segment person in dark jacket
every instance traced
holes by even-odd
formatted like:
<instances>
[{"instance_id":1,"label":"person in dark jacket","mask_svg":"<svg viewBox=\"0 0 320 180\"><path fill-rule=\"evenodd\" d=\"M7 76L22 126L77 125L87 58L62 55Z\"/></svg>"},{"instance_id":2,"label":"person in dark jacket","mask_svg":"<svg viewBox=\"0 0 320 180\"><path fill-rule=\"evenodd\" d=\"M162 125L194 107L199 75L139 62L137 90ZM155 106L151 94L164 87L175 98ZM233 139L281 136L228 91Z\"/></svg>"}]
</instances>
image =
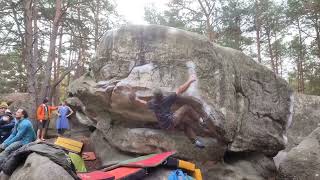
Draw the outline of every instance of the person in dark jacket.
<instances>
[{"instance_id":1,"label":"person in dark jacket","mask_svg":"<svg viewBox=\"0 0 320 180\"><path fill-rule=\"evenodd\" d=\"M2 142L7 139L10 135L15 124L15 121L13 117L11 112L8 110L7 110L0 121L0 143L4 143Z\"/></svg>"},{"instance_id":2,"label":"person in dark jacket","mask_svg":"<svg viewBox=\"0 0 320 180\"><path fill-rule=\"evenodd\" d=\"M5 112L8 108L8 104L5 102L1 102L0 105L0 120L1 120L5 113Z\"/></svg>"}]
</instances>

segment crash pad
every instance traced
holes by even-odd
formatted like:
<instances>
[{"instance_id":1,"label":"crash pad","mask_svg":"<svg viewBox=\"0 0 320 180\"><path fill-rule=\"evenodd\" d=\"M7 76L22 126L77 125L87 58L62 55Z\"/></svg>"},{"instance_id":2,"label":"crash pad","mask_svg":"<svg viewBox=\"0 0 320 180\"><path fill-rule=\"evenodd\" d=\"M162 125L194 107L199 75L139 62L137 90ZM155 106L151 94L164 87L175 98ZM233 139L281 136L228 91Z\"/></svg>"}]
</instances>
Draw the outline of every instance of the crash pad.
<instances>
[{"instance_id":1,"label":"crash pad","mask_svg":"<svg viewBox=\"0 0 320 180\"><path fill-rule=\"evenodd\" d=\"M174 158L172 157L170 157L162 164L173 168L179 168L184 170L188 170L193 172L195 169L196 168L195 164L190 162Z\"/></svg>"},{"instance_id":2,"label":"crash pad","mask_svg":"<svg viewBox=\"0 0 320 180\"><path fill-rule=\"evenodd\" d=\"M193 171L195 170L195 164L187 161L182 160L178 160L178 167L186 170Z\"/></svg>"},{"instance_id":3,"label":"crash pad","mask_svg":"<svg viewBox=\"0 0 320 180\"><path fill-rule=\"evenodd\" d=\"M193 172L193 177L197 180L202 180L202 174L200 169L195 169L194 174Z\"/></svg>"},{"instance_id":4,"label":"crash pad","mask_svg":"<svg viewBox=\"0 0 320 180\"><path fill-rule=\"evenodd\" d=\"M86 173L78 173L78 177L82 180L115 180L115 177L114 176L102 171L92 171L94 172Z\"/></svg>"},{"instance_id":5,"label":"crash pad","mask_svg":"<svg viewBox=\"0 0 320 180\"><path fill-rule=\"evenodd\" d=\"M139 167L144 168L151 167L155 167L159 165L165 161L166 159L176 153L174 152L176 151L171 151L167 152L155 154L152 154L131 159L123 161L122 161L119 163L109 167L105 168L104 171L106 171L114 169L118 167Z\"/></svg>"},{"instance_id":6,"label":"crash pad","mask_svg":"<svg viewBox=\"0 0 320 180\"><path fill-rule=\"evenodd\" d=\"M82 149L83 145L83 143L72 139L66 138L58 137L54 144L66 149L67 150L77 153L80 153Z\"/></svg>"},{"instance_id":7,"label":"crash pad","mask_svg":"<svg viewBox=\"0 0 320 180\"><path fill-rule=\"evenodd\" d=\"M83 160L87 161L91 161L96 160L96 156L94 152L83 152L82 155Z\"/></svg>"},{"instance_id":8,"label":"crash pad","mask_svg":"<svg viewBox=\"0 0 320 180\"><path fill-rule=\"evenodd\" d=\"M77 172L87 172L87 170L83 159L77 154L70 152L69 151L68 156L69 156L71 160L74 165Z\"/></svg>"},{"instance_id":9,"label":"crash pad","mask_svg":"<svg viewBox=\"0 0 320 180\"><path fill-rule=\"evenodd\" d=\"M93 180L104 179L103 176L110 177L114 177L115 180L120 179L143 179L143 177L147 176L147 169L151 168L155 168L160 165L165 166L174 167L178 167L180 166L189 173L191 173L196 180L202 180L201 173L200 169L196 169L194 164L190 162L185 161L170 157L175 153L175 151L167 152L142 156L135 158L123 161L99 171L95 171L90 173L79 173L79 177L84 180L92 179ZM86 177L87 179L82 178L82 177Z\"/></svg>"},{"instance_id":10,"label":"crash pad","mask_svg":"<svg viewBox=\"0 0 320 180\"><path fill-rule=\"evenodd\" d=\"M143 179L147 174L145 169L141 168L124 167L121 167L105 172L111 175L115 176L115 180L122 179Z\"/></svg>"},{"instance_id":11,"label":"crash pad","mask_svg":"<svg viewBox=\"0 0 320 180\"><path fill-rule=\"evenodd\" d=\"M101 171L95 171L88 173L78 173L78 176L83 180L105 180L110 180L129 179L127 180L134 179L143 179L147 174L145 169L141 168L124 167L120 167L107 172Z\"/></svg>"}]
</instances>

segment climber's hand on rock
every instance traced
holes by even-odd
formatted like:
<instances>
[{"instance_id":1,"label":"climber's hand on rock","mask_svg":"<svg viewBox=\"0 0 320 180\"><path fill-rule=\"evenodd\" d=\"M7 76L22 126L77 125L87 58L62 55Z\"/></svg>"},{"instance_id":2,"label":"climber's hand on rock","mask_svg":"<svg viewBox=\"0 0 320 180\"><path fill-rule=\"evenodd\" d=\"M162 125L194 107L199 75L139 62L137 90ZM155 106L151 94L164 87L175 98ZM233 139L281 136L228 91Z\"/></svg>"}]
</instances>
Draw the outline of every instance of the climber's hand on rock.
<instances>
[{"instance_id":1,"label":"climber's hand on rock","mask_svg":"<svg viewBox=\"0 0 320 180\"><path fill-rule=\"evenodd\" d=\"M189 78L189 82L191 82L191 83L195 81L196 81L196 76L195 75L191 75Z\"/></svg>"}]
</instances>

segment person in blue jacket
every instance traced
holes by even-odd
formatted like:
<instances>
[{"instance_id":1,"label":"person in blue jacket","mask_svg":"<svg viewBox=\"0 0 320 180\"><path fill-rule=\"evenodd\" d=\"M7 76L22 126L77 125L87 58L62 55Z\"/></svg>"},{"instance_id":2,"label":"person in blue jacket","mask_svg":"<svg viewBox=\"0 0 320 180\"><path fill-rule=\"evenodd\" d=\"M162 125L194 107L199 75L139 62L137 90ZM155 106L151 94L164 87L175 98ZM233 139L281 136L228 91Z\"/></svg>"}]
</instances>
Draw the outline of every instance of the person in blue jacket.
<instances>
[{"instance_id":1,"label":"person in blue jacket","mask_svg":"<svg viewBox=\"0 0 320 180\"><path fill-rule=\"evenodd\" d=\"M7 139L10 135L14 126L15 126L15 121L13 117L11 112L8 110L7 110L0 121L0 143L4 143L2 142Z\"/></svg>"},{"instance_id":2,"label":"person in blue jacket","mask_svg":"<svg viewBox=\"0 0 320 180\"><path fill-rule=\"evenodd\" d=\"M1 162L12 152L18 149L22 146L36 140L36 135L32 125L28 118L28 115L25 109L18 109L16 112L16 119L17 121L11 134L0 146L0 151L2 151L0 154L0 162Z\"/></svg>"}]
</instances>

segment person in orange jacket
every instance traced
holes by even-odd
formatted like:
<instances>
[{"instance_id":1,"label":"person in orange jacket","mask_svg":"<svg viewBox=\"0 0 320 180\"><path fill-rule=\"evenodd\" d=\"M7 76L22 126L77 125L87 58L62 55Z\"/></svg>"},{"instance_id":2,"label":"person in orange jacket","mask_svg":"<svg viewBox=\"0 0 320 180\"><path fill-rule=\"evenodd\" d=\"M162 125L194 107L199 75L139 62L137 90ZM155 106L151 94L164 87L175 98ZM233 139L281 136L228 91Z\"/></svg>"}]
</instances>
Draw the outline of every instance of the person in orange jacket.
<instances>
[{"instance_id":1,"label":"person in orange jacket","mask_svg":"<svg viewBox=\"0 0 320 180\"><path fill-rule=\"evenodd\" d=\"M47 106L48 100L46 97L43 101L43 102L37 109L37 114L38 126L37 135L37 139L44 140L42 141L46 140L43 138L45 137L47 128L48 128L51 114L52 111L57 109L59 107L53 106Z\"/></svg>"}]
</instances>

